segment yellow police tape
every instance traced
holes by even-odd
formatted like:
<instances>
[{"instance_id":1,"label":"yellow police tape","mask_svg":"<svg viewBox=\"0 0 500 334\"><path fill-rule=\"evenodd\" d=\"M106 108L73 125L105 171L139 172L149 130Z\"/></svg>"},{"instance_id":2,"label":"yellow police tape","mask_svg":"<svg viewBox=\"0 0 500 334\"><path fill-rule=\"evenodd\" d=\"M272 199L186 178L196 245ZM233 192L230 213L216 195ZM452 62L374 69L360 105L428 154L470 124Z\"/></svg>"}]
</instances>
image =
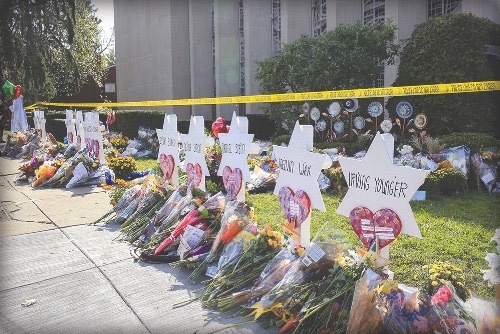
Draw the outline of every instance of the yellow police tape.
<instances>
[{"instance_id":1,"label":"yellow police tape","mask_svg":"<svg viewBox=\"0 0 500 334\"><path fill-rule=\"evenodd\" d=\"M483 81L479 82L452 83L408 86L354 89L313 92L291 93L262 95L221 97L161 100L147 101L90 103L62 103L38 102L24 109L45 108L50 106L59 107L68 107L93 108L101 106L104 107L148 107L173 106L220 104L261 103L291 102L296 101L325 100L330 100L350 98L370 98L392 96L402 96L425 95L483 92L500 90L500 81Z\"/></svg>"}]
</instances>

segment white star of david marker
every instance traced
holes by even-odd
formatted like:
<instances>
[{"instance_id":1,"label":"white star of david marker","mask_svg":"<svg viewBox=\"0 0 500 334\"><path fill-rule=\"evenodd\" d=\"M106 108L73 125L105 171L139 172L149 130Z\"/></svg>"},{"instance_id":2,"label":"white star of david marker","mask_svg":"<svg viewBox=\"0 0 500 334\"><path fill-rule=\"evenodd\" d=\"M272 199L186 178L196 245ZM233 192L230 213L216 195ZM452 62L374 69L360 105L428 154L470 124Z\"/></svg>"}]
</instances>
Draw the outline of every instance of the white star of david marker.
<instances>
[{"instance_id":1,"label":"white star of david marker","mask_svg":"<svg viewBox=\"0 0 500 334\"><path fill-rule=\"evenodd\" d=\"M161 154L169 155L173 157L174 163L174 170L171 178L174 185L178 185L178 174L177 169L180 163L178 143L180 142L180 135L177 129L177 116L174 114L169 114L164 117L163 129L156 129L158 138L160 144L157 161L160 162Z\"/></svg>"},{"instance_id":2,"label":"white star of david marker","mask_svg":"<svg viewBox=\"0 0 500 334\"><path fill-rule=\"evenodd\" d=\"M191 116L188 134L181 134L181 140L185 153L185 157L183 166L183 170L186 171L186 166L190 163L194 165L197 163L200 165L202 172L203 176L209 176L209 171L205 159L205 147L207 138L204 133L204 120L203 116Z\"/></svg>"},{"instance_id":3,"label":"white star of david marker","mask_svg":"<svg viewBox=\"0 0 500 334\"><path fill-rule=\"evenodd\" d=\"M296 122L288 147L274 145L273 149L279 169L279 173L275 189L273 193L278 196L281 187L288 187L295 192L301 190L307 193L311 202L311 207L324 211L326 210L319 187L318 179L326 155L322 154L309 152L307 149L305 140L300 127L299 122Z\"/></svg>"},{"instance_id":4,"label":"white star of david marker","mask_svg":"<svg viewBox=\"0 0 500 334\"><path fill-rule=\"evenodd\" d=\"M246 117L236 117L236 113L233 113L230 129L228 133L219 133L219 139L222 151L222 157L217 175L222 176L224 168L228 166L232 169L239 168L242 173L242 177L244 181L250 181L250 174L248 166L247 159L252 143L254 134L248 134L248 129ZM246 127L244 124L246 121Z\"/></svg>"},{"instance_id":5,"label":"white star of david marker","mask_svg":"<svg viewBox=\"0 0 500 334\"><path fill-rule=\"evenodd\" d=\"M402 223L402 233L421 238L421 234L409 203L416 191L425 180L428 171L402 166L393 166L393 156L394 140L391 134L383 134L377 133L365 157L361 160L344 157L338 157L346 181L349 187L348 191L336 211L337 213L348 217L352 209L359 206L366 207L374 213L383 208L391 209L398 215Z\"/></svg>"}]
</instances>

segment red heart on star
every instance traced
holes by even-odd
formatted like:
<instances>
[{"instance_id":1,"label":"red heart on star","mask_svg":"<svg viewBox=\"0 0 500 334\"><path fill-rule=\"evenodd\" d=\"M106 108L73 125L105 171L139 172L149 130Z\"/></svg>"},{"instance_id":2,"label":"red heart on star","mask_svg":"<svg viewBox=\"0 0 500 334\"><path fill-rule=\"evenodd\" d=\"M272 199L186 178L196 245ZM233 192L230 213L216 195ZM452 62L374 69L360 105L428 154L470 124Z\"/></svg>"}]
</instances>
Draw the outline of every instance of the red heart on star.
<instances>
[{"instance_id":1,"label":"red heart on star","mask_svg":"<svg viewBox=\"0 0 500 334\"><path fill-rule=\"evenodd\" d=\"M160 168L164 174L164 176L166 180L170 180L173 174L174 169L175 165L173 156L171 155L166 155L163 153L161 153L159 159Z\"/></svg>"},{"instance_id":2,"label":"red heart on star","mask_svg":"<svg viewBox=\"0 0 500 334\"><path fill-rule=\"evenodd\" d=\"M282 187L280 190L278 195L281 208L287 219L291 222L295 222L295 228L297 228L305 221L309 214L311 210L311 204L310 199L306 192L300 190L295 193L288 187Z\"/></svg>"},{"instance_id":3,"label":"red heart on star","mask_svg":"<svg viewBox=\"0 0 500 334\"><path fill-rule=\"evenodd\" d=\"M355 207L350 213L349 220L354 231L358 236L364 245L368 247L371 241L378 236L380 249L393 242L400 233L402 228L402 224L400 218L393 210L385 208L377 211L373 214L367 207Z\"/></svg>"},{"instance_id":4,"label":"red heart on star","mask_svg":"<svg viewBox=\"0 0 500 334\"><path fill-rule=\"evenodd\" d=\"M242 173L240 169L236 167L233 171L229 166L223 168L223 173L222 177L224 186L227 192L227 197L228 195L229 200L235 199L241 188L243 183L242 178Z\"/></svg>"},{"instance_id":5,"label":"red heart on star","mask_svg":"<svg viewBox=\"0 0 500 334\"><path fill-rule=\"evenodd\" d=\"M202 178L202 174L201 167L198 163L194 164L188 163L186 167L186 171L188 184L192 184L194 188L198 188L201 182Z\"/></svg>"}]
</instances>

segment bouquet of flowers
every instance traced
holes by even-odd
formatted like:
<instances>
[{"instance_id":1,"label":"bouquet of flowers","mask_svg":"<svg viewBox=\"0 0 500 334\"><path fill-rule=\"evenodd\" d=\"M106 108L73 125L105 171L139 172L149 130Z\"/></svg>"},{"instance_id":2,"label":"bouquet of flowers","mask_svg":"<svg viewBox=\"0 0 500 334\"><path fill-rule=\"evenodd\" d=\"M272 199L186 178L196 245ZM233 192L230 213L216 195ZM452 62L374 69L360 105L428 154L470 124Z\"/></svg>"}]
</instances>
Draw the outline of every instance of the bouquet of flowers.
<instances>
[{"instance_id":1,"label":"bouquet of flowers","mask_svg":"<svg viewBox=\"0 0 500 334\"><path fill-rule=\"evenodd\" d=\"M283 237L280 233L274 231L268 226L258 232L257 236L254 235L256 229L254 224L250 224L233 239L230 243L226 245L219 259L217 270L214 277L210 280L207 288L200 298L204 306L213 306L228 309L229 304L227 299L233 292L247 287L255 282L259 277L263 270L276 255L282 247Z\"/></svg>"},{"instance_id":2,"label":"bouquet of flowers","mask_svg":"<svg viewBox=\"0 0 500 334\"><path fill-rule=\"evenodd\" d=\"M41 165L35 173L36 173L36 177L34 181L31 184L32 187L36 187L41 185L41 184L47 180L48 180L54 176L57 170L57 167L48 163L49 162L45 162L45 163Z\"/></svg>"},{"instance_id":3,"label":"bouquet of flowers","mask_svg":"<svg viewBox=\"0 0 500 334\"><path fill-rule=\"evenodd\" d=\"M122 221L115 221L120 224L122 229L124 229L128 226L134 223L136 219L144 215L145 215L163 199L165 195L166 189L162 178L158 176L151 174L146 177L142 185L142 189L137 206L131 214L127 216L122 215L121 217Z\"/></svg>"},{"instance_id":4,"label":"bouquet of flowers","mask_svg":"<svg viewBox=\"0 0 500 334\"><path fill-rule=\"evenodd\" d=\"M222 310L226 311L240 305L245 305L249 306L254 304L259 299L268 292L280 282L293 263L298 259L297 255L292 252L287 248L283 248L269 261L259 275L255 278L253 286L244 290L232 294L226 297L220 298L217 301L217 306Z\"/></svg>"},{"instance_id":5,"label":"bouquet of flowers","mask_svg":"<svg viewBox=\"0 0 500 334\"><path fill-rule=\"evenodd\" d=\"M159 255L165 251L174 244L179 241L181 235L188 225L197 227L205 231L210 225L211 227L210 221L218 220L222 211L225 206L225 198L221 191L206 200L203 204L196 209L193 209L187 213L184 217L175 227L168 237L166 238L155 248L154 255Z\"/></svg>"},{"instance_id":6,"label":"bouquet of flowers","mask_svg":"<svg viewBox=\"0 0 500 334\"><path fill-rule=\"evenodd\" d=\"M116 218L120 216L127 216L133 212L136 209L139 202L139 198L141 195L143 190L141 185L136 185L126 190L111 210L106 213L91 224L94 225L103 221L114 213ZM107 219L106 223L112 220L114 219Z\"/></svg>"},{"instance_id":7,"label":"bouquet of flowers","mask_svg":"<svg viewBox=\"0 0 500 334\"><path fill-rule=\"evenodd\" d=\"M355 283L359 277L358 261L354 259L354 254L349 253L349 244L341 232L330 228L325 224L316 235L308 249L304 252L298 260L294 261L282 280L265 295L254 305L256 318L265 312L280 310L280 314L287 313L291 315L281 332L286 332L295 327L301 330L308 326L330 326L331 317L326 316L328 306L337 308L337 313L350 308L350 302L348 296L352 296L354 289ZM346 326L348 311L344 311L342 315L342 321L335 322L335 326L342 323L342 327ZM333 307L335 301L338 305ZM317 331L323 328L318 327ZM314 324L309 322L313 320Z\"/></svg>"},{"instance_id":8,"label":"bouquet of flowers","mask_svg":"<svg viewBox=\"0 0 500 334\"><path fill-rule=\"evenodd\" d=\"M229 201L225 207L224 212L220 221L220 229L217 234L208 255L193 272L190 276L191 280L195 281L201 274L205 272L210 263L217 260L225 245L227 244L252 221L250 216L251 208L243 202L235 201Z\"/></svg>"},{"instance_id":9,"label":"bouquet of flowers","mask_svg":"<svg viewBox=\"0 0 500 334\"><path fill-rule=\"evenodd\" d=\"M475 325L472 317L466 309L463 301L456 295L454 287L449 282L441 281L441 284L432 296L427 296L419 297L418 292L412 292L400 286L389 289L378 289L376 296L377 309L381 312L386 333L424 333L428 334L437 333L456 333L471 334L476 333Z\"/></svg>"}]
</instances>

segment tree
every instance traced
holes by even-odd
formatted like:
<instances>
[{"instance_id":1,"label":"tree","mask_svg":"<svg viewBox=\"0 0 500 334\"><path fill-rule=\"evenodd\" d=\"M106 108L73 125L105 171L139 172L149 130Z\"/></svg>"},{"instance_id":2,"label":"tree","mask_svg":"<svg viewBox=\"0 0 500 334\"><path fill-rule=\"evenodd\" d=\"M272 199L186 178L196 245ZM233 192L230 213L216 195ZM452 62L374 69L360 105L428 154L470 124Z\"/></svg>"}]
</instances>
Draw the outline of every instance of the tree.
<instances>
[{"instance_id":1,"label":"tree","mask_svg":"<svg viewBox=\"0 0 500 334\"><path fill-rule=\"evenodd\" d=\"M22 0L3 1L0 10L0 82L7 80L21 84L24 89L25 100L29 103L41 100L49 100L56 95L71 95L77 93L82 85L90 76L94 78L96 82L101 82L104 73L100 50L100 31L98 26L99 20L95 15L95 10L89 0L50 0L44 1Z\"/></svg>"},{"instance_id":2,"label":"tree","mask_svg":"<svg viewBox=\"0 0 500 334\"><path fill-rule=\"evenodd\" d=\"M351 25L341 25L319 37L302 36L298 41L284 45L280 54L274 57L258 62L256 78L260 83L260 93L267 94L293 92L300 92L372 87L374 80L379 74L383 65L393 63L399 47L394 43L396 27L391 23L387 24L365 25L358 22ZM289 127L293 121L297 119L300 113L299 103L273 103L264 107L264 111L272 118ZM318 107L326 107L327 102L315 102Z\"/></svg>"},{"instance_id":3,"label":"tree","mask_svg":"<svg viewBox=\"0 0 500 334\"><path fill-rule=\"evenodd\" d=\"M485 54L485 44L500 45L500 25L484 18L480 18L469 13L458 13L445 15L434 18L421 24L416 27L401 53L398 76L393 86L460 82L498 80L498 60ZM482 93L453 94L404 97L395 97L388 100L387 109L393 113L397 101L406 100L412 104L416 113L423 113L427 115L428 121L427 130L434 135L442 135L454 132L479 132L492 133L495 129L495 120L498 108L494 100L496 92Z\"/></svg>"}]
</instances>

